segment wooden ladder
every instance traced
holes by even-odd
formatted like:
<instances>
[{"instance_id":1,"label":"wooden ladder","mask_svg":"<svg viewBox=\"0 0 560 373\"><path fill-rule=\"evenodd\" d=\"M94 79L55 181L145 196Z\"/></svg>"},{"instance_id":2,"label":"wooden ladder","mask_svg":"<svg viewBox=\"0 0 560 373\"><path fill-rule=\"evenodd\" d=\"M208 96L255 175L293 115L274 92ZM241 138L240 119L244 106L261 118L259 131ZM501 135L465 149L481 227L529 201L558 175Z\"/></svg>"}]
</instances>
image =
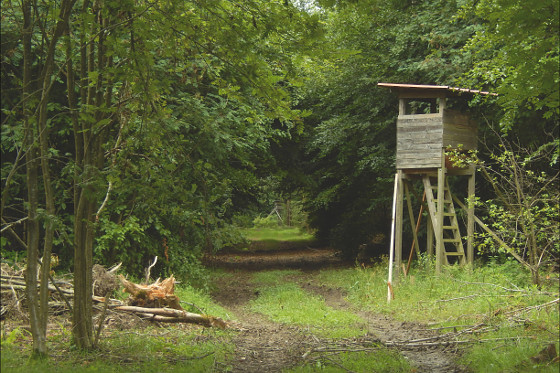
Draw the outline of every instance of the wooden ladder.
<instances>
[{"instance_id":1,"label":"wooden ladder","mask_svg":"<svg viewBox=\"0 0 560 373\"><path fill-rule=\"evenodd\" d=\"M444 264L459 263L462 265L466 264L466 257L458 224L458 220L456 214L447 178L445 178L443 216L442 228L443 232L443 241L442 245L443 249ZM429 176L424 176L423 180L429 212L436 240L442 239L438 233L440 224L437 218L438 214L437 197L434 197L434 189L437 195L438 187L432 185Z\"/></svg>"}]
</instances>

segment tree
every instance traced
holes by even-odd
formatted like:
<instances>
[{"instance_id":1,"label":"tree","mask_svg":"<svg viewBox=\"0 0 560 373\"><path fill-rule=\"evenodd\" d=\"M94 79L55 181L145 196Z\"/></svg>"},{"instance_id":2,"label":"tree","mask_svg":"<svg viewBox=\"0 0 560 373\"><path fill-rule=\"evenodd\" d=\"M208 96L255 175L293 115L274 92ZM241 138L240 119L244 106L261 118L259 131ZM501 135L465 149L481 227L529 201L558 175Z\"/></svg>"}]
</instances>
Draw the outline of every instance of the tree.
<instances>
[{"instance_id":1,"label":"tree","mask_svg":"<svg viewBox=\"0 0 560 373\"><path fill-rule=\"evenodd\" d=\"M559 24L559 3L554 0L541 1L537 0L526 1L516 0L484 0L467 2L458 14L463 17L478 17L482 20L481 26L465 46L464 53L472 56L474 63L473 69L468 71L461 80L464 85L489 89L499 94L499 102L505 113L500 123L502 130L506 132L512 129L519 130L520 124L526 121L527 113L537 113L539 127L549 130L549 124L558 122L560 111L559 106L560 96L559 89L560 77L558 67L560 61Z\"/></svg>"},{"instance_id":2,"label":"tree","mask_svg":"<svg viewBox=\"0 0 560 373\"><path fill-rule=\"evenodd\" d=\"M486 160L481 160L474 151L465 159L465 153L449 151L450 158L463 165L466 160L476 165L493 192L493 198L486 200L477 199L477 205L493 231L486 229L484 233L476 234L479 240L478 249L483 254L507 254L512 256L530 271L534 285L540 286L540 268L546 268L557 261L560 253L560 191L560 171L556 168L548 168L553 150L551 146L542 146L537 149L524 148L517 143L512 143L505 138L499 137L500 144L496 151L488 150Z\"/></svg>"}]
</instances>

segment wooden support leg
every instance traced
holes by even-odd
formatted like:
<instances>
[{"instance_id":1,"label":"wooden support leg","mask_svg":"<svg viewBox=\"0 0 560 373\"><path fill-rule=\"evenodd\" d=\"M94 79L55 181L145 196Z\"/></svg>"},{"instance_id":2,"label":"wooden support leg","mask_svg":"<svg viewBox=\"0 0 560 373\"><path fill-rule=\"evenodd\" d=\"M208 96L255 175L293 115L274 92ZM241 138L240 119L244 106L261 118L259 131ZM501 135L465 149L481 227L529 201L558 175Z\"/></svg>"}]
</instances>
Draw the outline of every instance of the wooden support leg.
<instances>
[{"instance_id":1,"label":"wooden support leg","mask_svg":"<svg viewBox=\"0 0 560 373\"><path fill-rule=\"evenodd\" d=\"M432 223L431 218L427 218L427 253L430 258L433 258L434 254L434 229Z\"/></svg>"},{"instance_id":2,"label":"wooden support leg","mask_svg":"<svg viewBox=\"0 0 560 373\"><path fill-rule=\"evenodd\" d=\"M445 207L444 203L445 173L445 168L443 164L438 170L438 176L437 209L437 226L435 227L436 231L436 273L441 273L442 266L444 258L444 250L445 250L443 238L444 213Z\"/></svg>"},{"instance_id":3,"label":"wooden support leg","mask_svg":"<svg viewBox=\"0 0 560 373\"><path fill-rule=\"evenodd\" d=\"M410 188L409 184L410 184L407 180L403 180L404 182L404 189L407 202L407 205L412 233L413 233L413 243L411 248L411 252L414 248L419 255L420 251L419 244L417 234L419 221L422 213L422 209L421 207L417 225L415 225L415 221L416 221L412 207L412 203L409 188Z\"/></svg>"},{"instance_id":4,"label":"wooden support leg","mask_svg":"<svg viewBox=\"0 0 560 373\"><path fill-rule=\"evenodd\" d=\"M474 248L473 244L474 238L474 209L475 187L475 178L476 168L474 165L470 165L471 173L468 180L468 197L467 220L467 262L472 265L474 261Z\"/></svg>"},{"instance_id":5,"label":"wooden support leg","mask_svg":"<svg viewBox=\"0 0 560 373\"><path fill-rule=\"evenodd\" d=\"M403 174L401 170L398 170L397 185L396 215L395 230L396 235L395 236L395 277L393 281L395 284L398 280L398 276L401 270L402 258L402 239L403 217Z\"/></svg>"}]
</instances>

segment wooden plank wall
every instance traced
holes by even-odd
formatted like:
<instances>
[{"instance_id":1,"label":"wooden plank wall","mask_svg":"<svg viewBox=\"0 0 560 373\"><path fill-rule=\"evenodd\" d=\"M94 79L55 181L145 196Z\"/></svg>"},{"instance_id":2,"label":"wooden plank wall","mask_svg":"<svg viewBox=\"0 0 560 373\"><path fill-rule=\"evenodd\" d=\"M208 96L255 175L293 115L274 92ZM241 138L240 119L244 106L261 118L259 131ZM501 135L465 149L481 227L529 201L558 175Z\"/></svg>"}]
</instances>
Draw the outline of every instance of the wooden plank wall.
<instances>
[{"instance_id":1,"label":"wooden plank wall","mask_svg":"<svg viewBox=\"0 0 560 373\"><path fill-rule=\"evenodd\" d=\"M463 144L462 149L469 150L477 150L477 125L471 121L468 116L459 112L452 110L444 110L443 121L444 126L443 135L443 147L451 146L455 148L460 144Z\"/></svg>"},{"instance_id":2,"label":"wooden plank wall","mask_svg":"<svg viewBox=\"0 0 560 373\"><path fill-rule=\"evenodd\" d=\"M399 115L397 122L397 169L416 168L436 168L441 166L441 153L443 137L443 116L439 113L434 114Z\"/></svg>"},{"instance_id":3,"label":"wooden plank wall","mask_svg":"<svg viewBox=\"0 0 560 373\"><path fill-rule=\"evenodd\" d=\"M442 149L448 146L456 147L461 143L464 150L477 149L477 128L467 116L458 112L445 109L443 113L427 114L399 115L397 122L397 155L396 159L397 169L410 169L437 168L441 167Z\"/></svg>"}]
</instances>

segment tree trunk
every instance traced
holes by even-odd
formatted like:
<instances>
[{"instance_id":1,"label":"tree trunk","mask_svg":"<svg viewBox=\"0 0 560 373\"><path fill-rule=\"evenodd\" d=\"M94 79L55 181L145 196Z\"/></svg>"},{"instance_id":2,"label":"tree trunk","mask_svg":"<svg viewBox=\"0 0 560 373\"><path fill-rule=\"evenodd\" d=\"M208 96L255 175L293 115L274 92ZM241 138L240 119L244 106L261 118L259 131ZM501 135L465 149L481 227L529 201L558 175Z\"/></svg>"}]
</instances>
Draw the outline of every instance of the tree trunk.
<instances>
[{"instance_id":1,"label":"tree trunk","mask_svg":"<svg viewBox=\"0 0 560 373\"><path fill-rule=\"evenodd\" d=\"M76 179L75 192L79 199L75 202L74 247L74 287L75 295L74 299L72 336L74 344L80 349L91 349L95 347L92 318L92 284L93 244L95 239L96 209L98 201L96 188L91 181L99 177L99 170L103 167L104 157L102 146L104 129L96 125L107 115L100 109L104 106L109 107L109 102L104 102L103 91L104 78L103 73L107 64L104 46L105 35L103 28L105 22L97 8L99 4L94 3L95 21L89 33L98 35L98 43L83 44L81 48L81 62L82 86L89 89L81 89L81 102L87 104L83 106L82 110L87 111L94 107L93 120L81 120L81 131L83 135L83 141L76 142L77 164L82 165L81 176ZM88 84L88 73L98 72L96 85Z\"/></svg>"},{"instance_id":2,"label":"tree trunk","mask_svg":"<svg viewBox=\"0 0 560 373\"><path fill-rule=\"evenodd\" d=\"M32 94L31 79L31 67L32 63L31 46L32 28L31 1L24 1L22 5L23 19L23 63L24 67L23 76L23 96L24 130L25 134L24 145L26 152L26 174L28 206L27 235L27 251L26 290L33 343L33 356L38 357L45 356L47 352L46 343L46 335L41 329L41 321L39 303L37 291L37 268L40 233L40 226L37 218L38 202L38 155L34 127L32 121L31 98Z\"/></svg>"}]
</instances>

